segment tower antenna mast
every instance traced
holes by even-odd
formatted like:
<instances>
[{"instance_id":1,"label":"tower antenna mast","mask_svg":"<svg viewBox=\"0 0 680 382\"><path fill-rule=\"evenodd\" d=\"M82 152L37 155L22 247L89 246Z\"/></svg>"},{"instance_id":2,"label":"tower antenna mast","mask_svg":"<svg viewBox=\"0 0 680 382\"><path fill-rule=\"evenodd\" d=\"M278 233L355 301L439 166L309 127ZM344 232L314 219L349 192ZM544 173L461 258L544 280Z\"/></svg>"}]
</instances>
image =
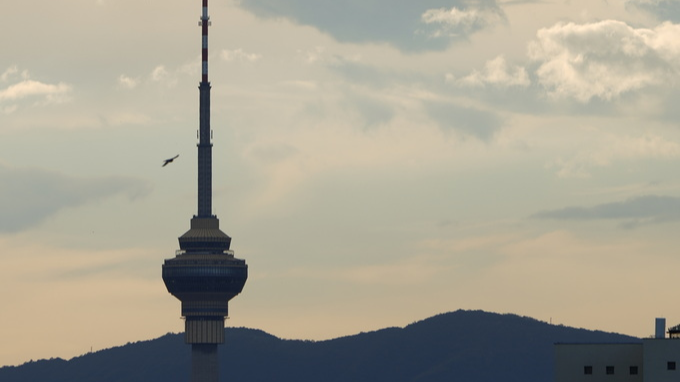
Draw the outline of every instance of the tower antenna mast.
<instances>
[{"instance_id":1,"label":"tower antenna mast","mask_svg":"<svg viewBox=\"0 0 680 382\"><path fill-rule=\"evenodd\" d=\"M199 24L202 31L202 77L199 87L200 98L199 113L200 117L199 124L198 163L198 217L212 217L212 149L210 119L210 94L211 86L208 77L208 30L210 23L208 12L208 0L202 0L202 15Z\"/></svg>"}]
</instances>

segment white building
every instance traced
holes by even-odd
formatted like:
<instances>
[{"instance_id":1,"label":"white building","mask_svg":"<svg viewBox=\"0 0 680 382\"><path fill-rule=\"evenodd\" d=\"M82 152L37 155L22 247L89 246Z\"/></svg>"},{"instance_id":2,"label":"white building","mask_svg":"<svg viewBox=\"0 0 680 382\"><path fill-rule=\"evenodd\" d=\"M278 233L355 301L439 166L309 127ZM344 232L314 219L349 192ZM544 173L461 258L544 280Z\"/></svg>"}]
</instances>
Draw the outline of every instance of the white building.
<instances>
[{"instance_id":1,"label":"white building","mask_svg":"<svg viewBox=\"0 0 680 382\"><path fill-rule=\"evenodd\" d=\"M644 339L640 342L632 343L573 344L567 343L559 343L555 345L555 382L598 382L602 381L615 382L661 382L680 381L680 325L668 330L669 337L665 336L665 320L657 319L656 333L655 338Z\"/></svg>"}]
</instances>

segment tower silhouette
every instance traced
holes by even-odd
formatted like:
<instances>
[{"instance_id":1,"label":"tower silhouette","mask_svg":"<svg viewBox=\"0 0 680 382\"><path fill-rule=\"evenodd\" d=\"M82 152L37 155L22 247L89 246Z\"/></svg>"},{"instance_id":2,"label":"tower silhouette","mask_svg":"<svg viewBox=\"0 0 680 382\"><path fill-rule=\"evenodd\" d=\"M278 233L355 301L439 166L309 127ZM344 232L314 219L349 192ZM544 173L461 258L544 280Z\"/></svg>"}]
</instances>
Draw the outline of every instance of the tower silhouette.
<instances>
[{"instance_id":1,"label":"tower silhouette","mask_svg":"<svg viewBox=\"0 0 680 382\"><path fill-rule=\"evenodd\" d=\"M235 258L232 250L230 250L231 238L219 229L219 221L212 211L212 132L210 126L210 92L211 86L208 80L208 28L210 24L208 13L208 0L202 0L202 14L199 24L202 30L202 77L199 87L199 115L198 170L198 213L191 218L190 229L179 238L180 249L176 251L176 257L165 260L162 269L162 277L168 291L181 301L181 313L185 321L185 342L192 345L191 382L218 382L218 370L217 345L224 343L224 322L228 314L228 301L241 292L247 279L247 266L244 260Z\"/></svg>"}]
</instances>

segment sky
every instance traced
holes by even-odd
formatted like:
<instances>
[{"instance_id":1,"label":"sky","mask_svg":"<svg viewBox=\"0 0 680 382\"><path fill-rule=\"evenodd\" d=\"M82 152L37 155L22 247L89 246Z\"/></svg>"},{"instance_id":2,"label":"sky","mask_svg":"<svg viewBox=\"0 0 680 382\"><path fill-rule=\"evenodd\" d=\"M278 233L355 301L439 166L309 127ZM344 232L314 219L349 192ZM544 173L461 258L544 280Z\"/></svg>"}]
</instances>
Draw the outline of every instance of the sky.
<instances>
[{"instance_id":1,"label":"sky","mask_svg":"<svg viewBox=\"0 0 680 382\"><path fill-rule=\"evenodd\" d=\"M655 317L666 317L670 326L680 323L680 308L676 302L680 206L680 0L211 0L210 73L212 100L214 212L232 241L232 250L249 264L249 278L243 293L230 302L229 326L257 328L282 338L321 340L415 322L439 313L464 309L517 314L552 323L646 337L652 334ZM199 26L200 1L69 0L0 1L0 339L0 366L47 358L65 358L183 330L179 301L167 293L160 276L163 259L172 258L196 208L196 140L201 39ZM161 168L162 160L180 154L172 164Z\"/></svg>"}]
</instances>

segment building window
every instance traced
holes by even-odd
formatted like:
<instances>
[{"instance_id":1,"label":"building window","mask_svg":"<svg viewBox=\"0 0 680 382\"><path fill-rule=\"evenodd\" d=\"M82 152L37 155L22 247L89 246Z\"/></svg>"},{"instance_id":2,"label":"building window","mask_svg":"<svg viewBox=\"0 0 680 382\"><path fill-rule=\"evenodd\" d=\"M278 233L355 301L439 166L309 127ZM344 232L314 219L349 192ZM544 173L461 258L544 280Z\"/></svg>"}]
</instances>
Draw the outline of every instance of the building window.
<instances>
[{"instance_id":1,"label":"building window","mask_svg":"<svg viewBox=\"0 0 680 382\"><path fill-rule=\"evenodd\" d=\"M672 361L668 361L670 362L667 362L667 370L676 370L676 362Z\"/></svg>"},{"instance_id":2,"label":"building window","mask_svg":"<svg viewBox=\"0 0 680 382\"><path fill-rule=\"evenodd\" d=\"M592 375L593 371L593 367L591 366L584 366L584 374L587 375Z\"/></svg>"},{"instance_id":3,"label":"building window","mask_svg":"<svg viewBox=\"0 0 680 382\"><path fill-rule=\"evenodd\" d=\"M614 366L606 366L606 374L609 375L613 375L614 373Z\"/></svg>"},{"instance_id":4,"label":"building window","mask_svg":"<svg viewBox=\"0 0 680 382\"><path fill-rule=\"evenodd\" d=\"M638 375L638 366L630 366L629 371L630 375Z\"/></svg>"}]
</instances>

